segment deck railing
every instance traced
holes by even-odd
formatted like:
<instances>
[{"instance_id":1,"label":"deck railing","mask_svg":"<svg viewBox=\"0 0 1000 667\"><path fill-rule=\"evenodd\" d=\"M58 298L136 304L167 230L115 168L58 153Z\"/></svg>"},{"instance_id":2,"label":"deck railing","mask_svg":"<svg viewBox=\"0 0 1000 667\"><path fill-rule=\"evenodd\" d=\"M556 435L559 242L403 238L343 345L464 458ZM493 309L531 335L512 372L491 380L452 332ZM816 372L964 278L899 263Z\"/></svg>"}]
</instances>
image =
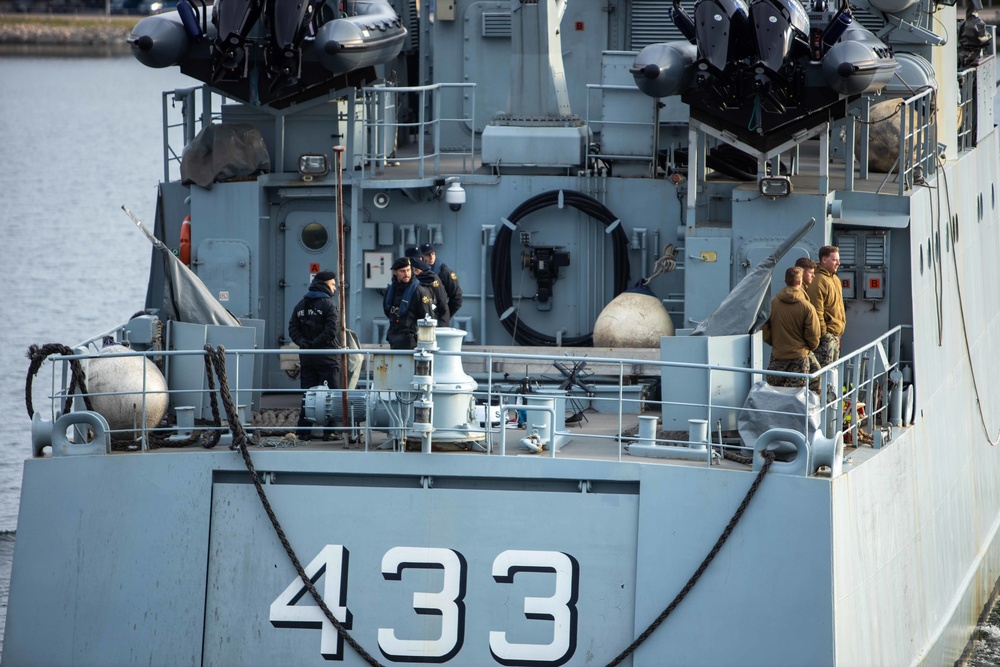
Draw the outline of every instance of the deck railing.
<instances>
[{"instance_id":1,"label":"deck railing","mask_svg":"<svg viewBox=\"0 0 1000 667\"><path fill-rule=\"evenodd\" d=\"M366 450L378 447L401 451L407 442L457 442L491 456L523 449L530 431L509 430L512 418L549 426L551 441L570 438L587 446L560 450L559 456L623 460L634 443L692 453L681 457L710 465L724 455L735 460L753 453L754 443L741 439L742 420L752 412L763 412L764 424L785 425L806 434L817 429L828 438L842 432L848 445L881 447L889 442L889 425L902 426L901 394L907 362L901 356L913 341L911 327L898 327L812 375L769 372L765 369L631 358L601 358L476 351L430 351L434 356L461 358L463 372L475 378L480 387L470 391L469 424L435 428L429 435L416 414L427 389L412 383L413 352L375 348L338 352L353 355L362 364L357 390L313 390L312 416L321 417L312 427L316 437L337 436ZM143 361L139 389L133 393L89 388L89 398L132 395L137 412L133 423L107 431L108 450L143 451L164 446L191 446L182 440L194 430L214 435L230 434L221 405L222 425L213 424L209 410L209 384L187 370L184 384L170 377L183 358L203 360L204 350L161 350L107 354L103 358L148 358L167 369L168 418L153 428L144 427L153 393L141 389L155 386L149 366ZM228 383L241 420L257 446L293 446L299 443L280 436L294 430L302 389L253 386L252 382L265 356L289 354L289 350L226 349ZM818 396L801 388L798 409L749 408L744 398L752 386L760 386L767 374L819 382ZM93 363L97 339L75 348L80 354L52 357L49 420L57 420L67 399L73 361ZM293 421L275 425L259 417L261 397L282 405ZM672 381L684 384L682 393L654 395L648 390L659 381ZM663 419L662 431L639 433L639 417ZM91 422L72 424L71 441L85 443ZM176 408L194 402L196 416L183 425ZM86 411L84 396L73 394L73 412ZM706 422L708 430L697 437L688 424ZM397 368L396 381L386 381L387 369ZM563 426L563 414L570 414L578 422ZM557 445L539 453L555 458ZM534 404L532 398L554 397L553 401ZM298 355L331 353L303 349ZM333 407L327 416L321 415L323 405ZM99 442L90 453L105 449Z\"/></svg>"},{"instance_id":2,"label":"deck railing","mask_svg":"<svg viewBox=\"0 0 1000 667\"><path fill-rule=\"evenodd\" d=\"M463 166L462 173L472 173L476 167L476 132L468 131L468 144L464 146L447 146L442 143L446 125L470 126L475 115L475 83L442 83L430 85L405 87L379 86L364 88L361 99L350 98L348 113L351 125L361 124L363 145L355 150L361 154L361 166L364 178L382 174L389 163L411 163L415 165L417 179L441 174L441 160L447 157L459 158ZM396 115L396 100L403 95L413 95L417 102L411 106L417 110L417 119L403 120ZM444 115L444 110L457 106L449 103L455 97L468 99L467 104L458 106L470 108L470 117L451 117ZM411 136L416 145L416 155L396 153L396 140L402 136ZM353 126L349 131L351 136L359 136Z\"/></svg>"}]
</instances>

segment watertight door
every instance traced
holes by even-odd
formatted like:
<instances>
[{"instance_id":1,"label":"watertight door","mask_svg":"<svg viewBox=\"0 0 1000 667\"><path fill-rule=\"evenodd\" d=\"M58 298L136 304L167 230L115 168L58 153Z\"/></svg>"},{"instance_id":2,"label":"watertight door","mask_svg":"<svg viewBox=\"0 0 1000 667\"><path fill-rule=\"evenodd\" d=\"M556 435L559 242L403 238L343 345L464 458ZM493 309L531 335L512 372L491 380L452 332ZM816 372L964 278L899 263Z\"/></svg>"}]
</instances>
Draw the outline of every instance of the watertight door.
<instances>
[{"instance_id":1,"label":"watertight door","mask_svg":"<svg viewBox=\"0 0 1000 667\"><path fill-rule=\"evenodd\" d=\"M284 281L286 286L283 292L284 303L279 328L287 335L287 324L293 308L303 296L311 281L311 276L322 270L338 271L337 229L336 223L335 202L330 200L319 202L310 202L310 208L289 211L278 223L284 226ZM345 287L338 284L338 289Z\"/></svg>"}]
</instances>

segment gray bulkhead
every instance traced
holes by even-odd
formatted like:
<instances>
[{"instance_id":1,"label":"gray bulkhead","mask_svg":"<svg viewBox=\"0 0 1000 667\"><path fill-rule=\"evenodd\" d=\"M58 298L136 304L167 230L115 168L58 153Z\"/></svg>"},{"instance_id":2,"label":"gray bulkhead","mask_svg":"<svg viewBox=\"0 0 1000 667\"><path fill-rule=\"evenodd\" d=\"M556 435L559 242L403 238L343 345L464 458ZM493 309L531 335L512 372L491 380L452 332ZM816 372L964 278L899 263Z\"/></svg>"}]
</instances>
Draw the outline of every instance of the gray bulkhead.
<instances>
[{"instance_id":1,"label":"gray bulkhead","mask_svg":"<svg viewBox=\"0 0 1000 667\"><path fill-rule=\"evenodd\" d=\"M191 214L194 268L236 315L264 320L266 345L287 345L286 320L316 270L337 264L336 171L309 183L300 181L294 167L301 153L326 153L334 166L333 145L348 145L343 174L347 321L363 343L382 343L387 322L381 311L382 289L389 280L387 266L409 246L430 241L460 278L466 300L454 324L470 332L465 345L505 345L513 342L497 316L491 262L501 222L528 198L549 191L579 191L603 203L626 232L630 282L650 275L664 245L678 246L678 268L650 284L682 333L707 317L749 269L784 238L790 225L814 217L821 222L777 265L777 277L802 254L815 259L819 246L833 242L853 248L854 265L844 262L855 283L855 299L845 292L852 323L844 345L865 341L896 324L909 322L906 284L888 277L891 258L908 256L905 204L887 225L865 212L871 201L843 199L837 192L801 189L779 202L760 197L753 185L739 186L730 181L701 180L693 213L684 208L691 179L673 183L662 170L653 178L656 158L687 147L686 107L667 97L663 109L635 89L627 69L633 52L651 42L677 38L666 4L624 2L574 3L563 18L561 40L566 82L573 112L588 121L589 153L608 156L574 166L491 165L451 160L417 175L404 158L413 152L414 137L401 130L383 158L364 160L371 135L346 120L358 97L350 90L280 110L227 103L220 111L223 122L249 123L261 132L271 157L272 173L245 182L215 183L211 190L179 187L176 182L164 183L161 226L167 239L176 238L183 214ZM499 112L509 111L510 4L505 2L455 2L454 11L420 23L420 35L388 71L399 86L443 82L475 83L475 89L441 98L440 108L421 107L414 94L400 95L393 112L400 123L436 115L459 122L439 123L441 153L479 149L482 131ZM533 328L557 339L587 333L603 307L613 298L614 246L599 222L575 209L551 206L527 216L513 236L511 293L521 319ZM538 300L539 282L529 263L539 246L569 254L569 265L559 269L550 301ZM451 211L441 195L444 177L458 176L468 196L460 211ZM268 382L281 387L290 382L278 368L267 369ZM881 304L901 303L899 314ZM868 289L872 277L882 288Z\"/></svg>"}]
</instances>

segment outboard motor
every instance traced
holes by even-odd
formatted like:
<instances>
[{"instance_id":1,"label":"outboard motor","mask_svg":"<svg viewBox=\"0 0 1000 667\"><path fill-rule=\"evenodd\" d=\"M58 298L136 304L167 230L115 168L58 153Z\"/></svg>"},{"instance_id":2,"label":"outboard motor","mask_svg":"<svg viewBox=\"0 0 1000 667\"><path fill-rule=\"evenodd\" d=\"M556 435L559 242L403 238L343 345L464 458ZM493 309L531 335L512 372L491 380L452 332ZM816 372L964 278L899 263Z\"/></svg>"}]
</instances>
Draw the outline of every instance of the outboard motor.
<instances>
[{"instance_id":1,"label":"outboard motor","mask_svg":"<svg viewBox=\"0 0 1000 667\"><path fill-rule=\"evenodd\" d=\"M750 19L753 24L756 64L761 65L772 73L778 73L789 59L808 51L809 16L797 0L752 0L749 11Z\"/></svg>"},{"instance_id":2,"label":"outboard motor","mask_svg":"<svg viewBox=\"0 0 1000 667\"><path fill-rule=\"evenodd\" d=\"M248 36L261 14L262 8L259 0L216 0L212 18L218 34L213 44L213 54L212 63L213 81L228 80L238 80L246 77L248 69L247 49L246 45Z\"/></svg>"},{"instance_id":3,"label":"outboard motor","mask_svg":"<svg viewBox=\"0 0 1000 667\"><path fill-rule=\"evenodd\" d=\"M784 112L784 104L790 98L795 96L792 86L793 80L794 59L809 52L809 17L797 0L753 0L750 6L750 20L753 26L754 38L753 91L770 101L778 112Z\"/></svg>"},{"instance_id":4,"label":"outboard motor","mask_svg":"<svg viewBox=\"0 0 1000 667\"><path fill-rule=\"evenodd\" d=\"M705 97L705 102L708 106L729 108L741 106L743 97L741 87L747 62L752 53L752 37L746 4L741 0L698 0L695 6L695 24L698 58L696 65L695 83Z\"/></svg>"},{"instance_id":5,"label":"outboard motor","mask_svg":"<svg viewBox=\"0 0 1000 667\"><path fill-rule=\"evenodd\" d=\"M751 36L747 5L741 0L698 0L695 6L695 32L699 59L707 65L716 74L721 74L730 65L735 66L738 62L750 54L749 44Z\"/></svg>"},{"instance_id":6,"label":"outboard motor","mask_svg":"<svg viewBox=\"0 0 1000 667\"><path fill-rule=\"evenodd\" d=\"M288 85L296 85L301 76L302 54L301 43L308 33L313 19L323 11L326 0L318 0L314 3L300 0L269 0L266 14L271 26L270 39L264 53L265 60L269 73L273 77L272 88Z\"/></svg>"}]
</instances>

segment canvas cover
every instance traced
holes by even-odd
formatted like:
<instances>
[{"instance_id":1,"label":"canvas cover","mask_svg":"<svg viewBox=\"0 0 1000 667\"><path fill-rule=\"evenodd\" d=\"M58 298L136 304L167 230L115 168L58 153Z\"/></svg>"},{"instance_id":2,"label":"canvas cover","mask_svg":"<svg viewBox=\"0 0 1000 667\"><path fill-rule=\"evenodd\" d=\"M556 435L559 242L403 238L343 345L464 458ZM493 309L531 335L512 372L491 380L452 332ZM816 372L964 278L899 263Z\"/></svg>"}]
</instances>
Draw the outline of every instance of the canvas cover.
<instances>
[{"instance_id":1,"label":"canvas cover","mask_svg":"<svg viewBox=\"0 0 1000 667\"><path fill-rule=\"evenodd\" d=\"M765 432L774 428L782 428L804 433L808 441L812 442L813 435L819 429L821 408L818 396L807 388L773 387L762 380L752 386L738 419L738 430L744 445L749 448L753 448L758 438ZM808 405L808 419L805 417Z\"/></svg>"},{"instance_id":2,"label":"canvas cover","mask_svg":"<svg viewBox=\"0 0 1000 667\"><path fill-rule=\"evenodd\" d=\"M769 316L770 308L770 288L773 270L778 262L815 224L815 219L811 218L808 222L752 269L747 274L722 302L716 310L692 331L691 336L701 335L714 336L751 334L760 329Z\"/></svg>"},{"instance_id":3,"label":"canvas cover","mask_svg":"<svg viewBox=\"0 0 1000 667\"><path fill-rule=\"evenodd\" d=\"M181 179L185 185L193 183L210 190L213 183L239 178L256 176L270 171L270 160L263 137L257 128L248 124L220 123L205 127L184 149L180 169Z\"/></svg>"}]
</instances>

